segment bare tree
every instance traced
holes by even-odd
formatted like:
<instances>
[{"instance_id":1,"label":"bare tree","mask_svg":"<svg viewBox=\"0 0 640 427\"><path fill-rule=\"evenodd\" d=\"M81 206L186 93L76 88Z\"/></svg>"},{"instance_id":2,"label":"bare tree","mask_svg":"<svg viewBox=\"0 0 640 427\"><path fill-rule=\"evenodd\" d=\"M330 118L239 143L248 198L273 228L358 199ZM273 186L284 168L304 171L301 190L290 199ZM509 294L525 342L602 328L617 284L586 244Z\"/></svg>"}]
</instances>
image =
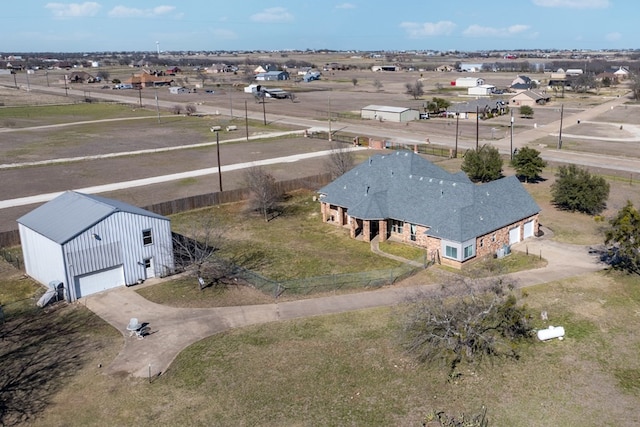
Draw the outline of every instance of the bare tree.
<instances>
[{"instance_id":1,"label":"bare tree","mask_svg":"<svg viewBox=\"0 0 640 427\"><path fill-rule=\"evenodd\" d=\"M374 87L377 91L381 91L383 86L382 82L378 79L374 79L374 80L372 83Z\"/></svg>"},{"instance_id":2,"label":"bare tree","mask_svg":"<svg viewBox=\"0 0 640 427\"><path fill-rule=\"evenodd\" d=\"M449 283L439 291L418 295L407 310L403 328L404 341L407 349L421 361L445 361L449 366L449 375L454 376L457 366L464 361L471 363L478 362L484 358L500 356L518 358L516 342L531 337L532 328L529 324L525 307L519 306L511 286L506 286L500 281L485 284L471 283L462 280L458 283Z\"/></svg>"},{"instance_id":3,"label":"bare tree","mask_svg":"<svg viewBox=\"0 0 640 427\"><path fill-rule=\"evenodd\" d=\"M182 110L182 106L180 104L176 104L172 107L171 112L172 110L173 114L179 115L177 114L181 114Z\"/></svg>"},{"instance_id":4,"label":"bare tree","mask_svg":"<svg viewBox=\"0 0 640 427\"><path fill-rule=\"evenodd\" d=\"M196 113L197 112L197 108L195 104L191 103L190 103L186 105L185 110L187 114L188 115L192 115Z\"/></svg>"},{"instance_id":5,"label":"bare tree","mask_svg":"<svg viewBox=\"0 0 640 427\"><path fill-rule=\"evenodd\" d=\"M266 222L270 220L270 215L274 212L282 196L276 184L275 178L261 167L255 166L246 170L245 175L246 184L251 194L249 201L249 205L250 209L259 212L263 215Z\"/></svg>"},{"instance_id":6,"label":"bare tree","mask_svg":"<svg viewBox=\"0 0 640 427\"><path fill-rule=\"evenodd\" d=\"M409 83L404 84L406 89L405 93L412 96L415 100L419 99L424 93L423 83L421 81L417 81L413 84Z\"/></svg>"},{"instance_id":7,"label":"bare tree","mask_svg":"<svg viewBox=\"0 0 640 427\"><path fill-rule=\"evenodd\" d=\"M346 147L339 147L332 143L331 148L331 153L325 162L325 167L332 177L333 180L352 169L355 163L355 156L353 152Z\"/></svg>"},{"instance_id":8,"label":"bare tree","mask_svg":"<svg viewBox=\"0 0 640 427\"><path fill-rule=\"evenodd\" d=\"M358 79L354 77L353 79L352 77L352 83L354 87L357 86L358 82Z\"/></svg>"},{"instance_id":9,"label":"bare tree","mask_svg":"<svg viewBox=\"0 0 640 427\"><path fill-rule=\"evenodd\" d=\"M186 272L197 281L200 290L214 283L220 283L222 278L229 274L223 262L216 260L214 254L222 247L224 229L212 215L202 215L191 220L186 227L183 234L173 233L173 248L176 271Z\"/></svg>"}]
</instances>

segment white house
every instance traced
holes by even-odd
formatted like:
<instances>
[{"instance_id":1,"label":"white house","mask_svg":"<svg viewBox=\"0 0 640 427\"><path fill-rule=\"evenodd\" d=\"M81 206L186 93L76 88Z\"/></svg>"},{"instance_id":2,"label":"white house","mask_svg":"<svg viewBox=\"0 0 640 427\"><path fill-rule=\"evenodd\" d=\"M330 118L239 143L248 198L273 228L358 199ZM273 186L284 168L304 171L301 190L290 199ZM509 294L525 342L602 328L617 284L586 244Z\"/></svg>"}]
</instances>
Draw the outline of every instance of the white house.
<instances>
[{"instance_id":1,"label":"white house","mask_svg":"<svg viewBox=\"0 0 640 427\"><path fill-rule=\"evenodd\" d=\"M486 84L476 86L468 88L468 94L474 96L488 96L492 95L496 88L494 85Z\"/></svg>"},{"instance_id":2,"label":"white house","mask_svg":"<svg viewBox=\"0 0 640 427\"><path fill-rule=\"evenodd\" d=\"M472 77L460 77L455 80L455 86L457 87L461 87L466 88L473 87L485 84L485 83L484 79L480 78Z\"/></svg>"},{"instance_id":3,"label":"white house","mask_svg":"<svg viewBox=\"0 0 640 427\"><path fill-rule=\"evenodd\" d=\"M183 87L175 86L169 88L169 92L172 94L187 94L191 92L190 89Z\"/></svg>"},{"instance_id":4,"label":"white house","mask_svg":"<svg viewBox=\"0 0 640 427\"><path fill-rule=\"evenodd\" d=\"M172 239L169 219L146 210L116 200L68 191L19 218L18 223L26 273L44 285L58 280L64 284L65 297L69 302L110 288L139 283L149 278L166 276L174 270Z\"/></svg>"},{"instance_id":5,"label":"white house","mask_svg":"<svg viewBox=\"0 0 640 427\"><path fill-rule=\"evenodd\" d=\"M414 110L406 107L399 107L375 105L369 105L361 109L361 118L364 119L381 120L379 121L406 122L420 119L419 118L420 114L418 110Z\"/></svg>"}]
</instances>

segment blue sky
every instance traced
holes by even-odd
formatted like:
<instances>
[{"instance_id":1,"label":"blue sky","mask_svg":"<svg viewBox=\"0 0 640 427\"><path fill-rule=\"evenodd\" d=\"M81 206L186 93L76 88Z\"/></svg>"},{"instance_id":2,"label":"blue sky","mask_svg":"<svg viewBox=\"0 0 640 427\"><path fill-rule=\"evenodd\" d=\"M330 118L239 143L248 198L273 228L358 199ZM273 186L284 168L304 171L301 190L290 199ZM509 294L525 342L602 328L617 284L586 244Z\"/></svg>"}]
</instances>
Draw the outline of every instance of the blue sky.
<instances>
[{"instance_id":1,"label":"blue sky","mask_svg":"<svg viewBox=\"0 0 640 427\"><path fill-rule=\"evenodd\" d=\"M0 52L46 52L139 51L174 50L254 50L314 49L359 50L420 50L561 49L636 49L640 40L640 24L637 18L640 6L637 0L402 0L352 0L346 1L308 0L208 0L103 0L76 2L29 0L2 1Z\"/></svg>"}]
</instances>

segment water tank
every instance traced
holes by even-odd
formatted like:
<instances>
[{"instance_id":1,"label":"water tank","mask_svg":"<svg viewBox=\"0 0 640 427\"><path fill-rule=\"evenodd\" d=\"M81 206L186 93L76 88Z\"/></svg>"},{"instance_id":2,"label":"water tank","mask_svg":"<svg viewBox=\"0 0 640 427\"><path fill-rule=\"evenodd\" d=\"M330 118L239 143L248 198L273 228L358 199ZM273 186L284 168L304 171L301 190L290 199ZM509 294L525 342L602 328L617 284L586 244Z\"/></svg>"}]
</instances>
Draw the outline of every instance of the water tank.
<instances>
[{"instance_id":1,"label":"water tank","mask_svg":"<svg viewBox=\"0 0 640 427\"><path fill-rule=\"evenodd\" d=\"M550 326L546 329L542 329L537 331L537 337L542 341L544 341L556 338L563 339L565 332L564 328L561 326L558 327Z\"/></svg>"}]
</instances>

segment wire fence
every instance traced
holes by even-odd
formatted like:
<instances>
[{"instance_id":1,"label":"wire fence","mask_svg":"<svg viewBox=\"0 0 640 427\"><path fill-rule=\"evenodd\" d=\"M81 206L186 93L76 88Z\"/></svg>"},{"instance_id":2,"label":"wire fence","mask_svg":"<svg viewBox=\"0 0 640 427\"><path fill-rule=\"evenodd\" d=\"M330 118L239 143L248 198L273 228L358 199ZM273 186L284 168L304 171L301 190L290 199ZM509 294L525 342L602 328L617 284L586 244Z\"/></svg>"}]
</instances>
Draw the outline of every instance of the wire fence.
<instances>
[{"instance_id":1,"label":"wire fence","mask_svg":"<svg viewBox=\"0 0 640 427\"><path fill-rule=\"evenodd\" d=\"M378 288L396 283L415 274L433 264L423 258L407 263L395 268L360 272L325 275L279 281L269 279L256 272L235 265L231 273L236 277L243 279L257 289L276 298L284 294L291 295L307 295L332 291L354 289Z\"/></svg>"}]
</instances>

